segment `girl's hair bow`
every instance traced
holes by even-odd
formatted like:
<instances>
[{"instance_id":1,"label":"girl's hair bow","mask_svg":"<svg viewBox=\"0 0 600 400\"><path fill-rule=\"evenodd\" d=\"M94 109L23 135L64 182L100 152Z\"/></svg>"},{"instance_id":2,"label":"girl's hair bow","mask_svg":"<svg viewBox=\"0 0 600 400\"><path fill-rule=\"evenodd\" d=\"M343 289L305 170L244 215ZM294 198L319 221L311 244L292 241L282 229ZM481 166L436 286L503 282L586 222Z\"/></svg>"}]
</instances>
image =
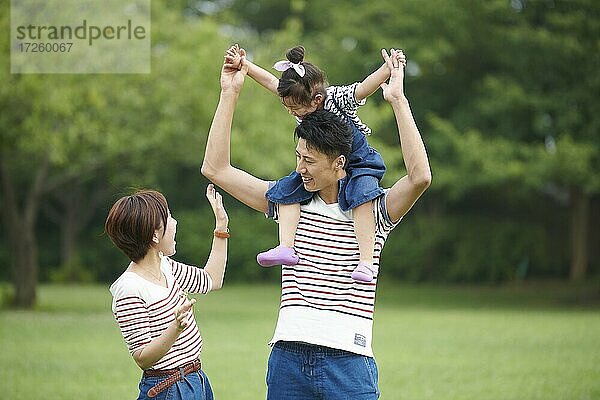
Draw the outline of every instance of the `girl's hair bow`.
<instances>
[{"instance_id":1,"label":"girl's hair bow","mask_svg":"<svg viewBox=\"0 0 600 400\"><path fill-rule=\"evenodd\" d=\"M305 69L304 66L299 63L292 63L291 61L287 60L283 60L275 63L273 66L274 69L281 72L288 70L289 68L293 68L297 73L300 77L304 77L305 73Z\"/></svg>"}]
</instances>

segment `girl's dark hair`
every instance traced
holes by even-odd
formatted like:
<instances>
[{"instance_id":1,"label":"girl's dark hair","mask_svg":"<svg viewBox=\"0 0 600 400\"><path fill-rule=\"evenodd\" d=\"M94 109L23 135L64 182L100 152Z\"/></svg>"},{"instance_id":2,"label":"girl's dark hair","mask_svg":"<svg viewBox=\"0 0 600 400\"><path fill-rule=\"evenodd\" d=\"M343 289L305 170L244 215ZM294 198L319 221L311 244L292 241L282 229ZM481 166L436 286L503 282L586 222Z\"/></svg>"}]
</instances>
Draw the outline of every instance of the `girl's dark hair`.
<instances>
[{"instance_id":1,"label":"girl's dark hair","mask_svg":"<svg viewBox=\"0 0 600 400\"><path fill-rule=\"evenodd\" d=\"M352 133L348 125L340 120L335 114L325 110L318 110L305 116L301 123L296 127L295 132L296 138L301 138L305 140L308 148L316 150L326 155L332 160L341 155L344 155L347 163L352 149L353 137Z\"/></svg>"},{"instance_id":2,"label":"girl's dark hair","mask_svg":"<svg viewBox=\"0 0 600 400\"><path fill-rule=\"evenodd\" d=\"M131 195L122 197L112 206L105 223L105 231L113 243L134 262L141 260L147 253L150 248L155 230L166 227L168 218L168 205L164 196L159 192L152 190L141 190Z\"/></svg>"},{"instance_id":3,"label":"girl's dark hair","mask_svg":"<svg viewBox=\"0 0 600 400\"><path fill-rule=\"evenodd\" d=\"M325 75L319 68L311 63L304 60L305 51L304 47L299 45L287 51L286 57L291 63L304 65L305 75L301 78L294 69L290 68L283 72L279 82L277 90L280 97L283 98L290 97L295 103L303 105L309 105L316 94L321 94L324 98L326 95L326 89L327 83Z\"/></svg>"}]
</instances>

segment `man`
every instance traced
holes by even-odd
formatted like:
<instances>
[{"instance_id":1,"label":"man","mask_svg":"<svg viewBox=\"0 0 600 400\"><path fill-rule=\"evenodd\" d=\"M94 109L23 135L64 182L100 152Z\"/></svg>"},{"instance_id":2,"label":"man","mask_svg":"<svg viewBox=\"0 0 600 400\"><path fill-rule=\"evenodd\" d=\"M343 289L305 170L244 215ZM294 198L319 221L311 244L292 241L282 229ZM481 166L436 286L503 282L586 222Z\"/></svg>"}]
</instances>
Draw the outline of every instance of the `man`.
<instances>
[{"instance_id":1,"label":"man","mask_svg":"<svg viewBox=\"0 0 600 400\"><path fill-rule=\"evenodd\" d=\"M293 267L283 266L281 305L267 372L268 399L377 399L379 395L376 366L371 348L372 328L376 282L368 283L354 282L350 276L357 260L358 246L353 231L351 215L342 212L337 204L339 181L344 178L347 153L344 135L350 140L350 133L338 124L335 116L322 112L305 118L296 129L298 140L296 150L297 164L296 171L302 176L304 187L315 194L309 204L302 205L295 243L301 262ZM379 257L387 236L431 183L431 173L426 151L403 90L404 65L398 61L397 51L392 49L390 55L382 49L382 55L391 73L389 82L381 85L384 97L392 107L397 123L401 148L407 173L372 204L376 221L374 264L379 264ZM221 94L209 134L202 171L206 177L249 207L277 218L277 208L266 199L265 194L271 184L231 165L230 160L230 138L233 115L248 67L243 64L240 70L223 67L221 75Z\"/></svg>"}]
</instances>

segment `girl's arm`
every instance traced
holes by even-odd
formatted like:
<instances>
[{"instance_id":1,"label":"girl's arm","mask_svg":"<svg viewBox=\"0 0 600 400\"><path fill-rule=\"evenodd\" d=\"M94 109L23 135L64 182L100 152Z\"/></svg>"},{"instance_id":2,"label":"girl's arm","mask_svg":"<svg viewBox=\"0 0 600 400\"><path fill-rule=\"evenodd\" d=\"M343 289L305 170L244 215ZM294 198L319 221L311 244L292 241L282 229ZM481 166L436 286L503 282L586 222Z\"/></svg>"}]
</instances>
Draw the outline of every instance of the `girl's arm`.
<instances>
[{"instance_id":1,"label":"girl's arm","mask_svg":"<svg viewBox=\"0 0 600 400\"><path fill-rule=\"evenodd\" d=\"M242 62L248 66L248 75L261 85L274 94L278 96L278 92L277 90L279 82L278 78L272 74L261 67L255 64L243 57Z\"/></svg>"},{"instance_id":2,"label":"girl's arm","mask_svg":"<svg viewBox=\"0 0 600 400\"><path fill-rule=\"evenodd\" d=\"M232 68L241 69L242 64L248 66L248 70L247 74L263 87L276 95L278 95L277 89L279 82L278 78L261 67L247 60L245 50L236 44L228 49L225 56L225 66Z\"/></svg>"},{"instance_id":3,"label":"girl's arm","mask_svg":"<svg viewBox=\"0 0 600 400\"><path fill-rule=\"evenodd\" d=\"M372 94L379 88L382 83L386 82L390 75L390 71L385 62L375 71L368 76L361 82L357 86L355 92L355 96L357 103L368 97ZM406 64L406 59L403 53L398 53L396 56L398 62L404 65Z\"/></svg>"}]
</instances>

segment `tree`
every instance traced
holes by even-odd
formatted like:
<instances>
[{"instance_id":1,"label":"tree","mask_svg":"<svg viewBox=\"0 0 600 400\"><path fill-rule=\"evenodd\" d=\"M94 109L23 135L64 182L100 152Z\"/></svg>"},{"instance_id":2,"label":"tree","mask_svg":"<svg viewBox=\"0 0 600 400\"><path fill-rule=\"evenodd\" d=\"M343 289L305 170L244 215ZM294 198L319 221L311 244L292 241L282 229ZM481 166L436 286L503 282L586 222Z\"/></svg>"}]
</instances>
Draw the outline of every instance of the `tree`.
<instances>
[{"instance_id":1,"label":"tree","mask_svg":"<svg viewBox=\"0 0 600 400\"><path fill-rule=\"evenodd\" d=\"M183 16L157 2L155 6L161 16L154 23L165 30L155 29L154 70L153 75L106 75L95 77L87 75L10 75L7 66L0 73L0 105L3 111L0 117L0 181L2 185L2 220L10 247L16 306L29 308L34 304L39 267L36 222L43 204L58 223L63 233L63 260L67 261L76 251L78 233L85 229L98 202L107 200L114 191L114 185L147 185L158 182L155 178L173 165L190 164L199 165L198 155L202 136L191 134L201 125L209 125L209 110L198 107L207 92L215 91L218 81L211 78L217 75L225 43L219 36L215 25L190 21L182 24ZM199 67L198 59L216 59L212 67ZM202 38L213 45L200 48L196 44L197 38ZM8 55L8 38L4 37L0 43L3 52ZM8 14L2 14L2 26L8 26ZM193 96L176 96L189 90ZM163 163L154 154L164 156ZM148 164L148 155L155 160Z\"/></svg>"},{"instance_id":2,"label":"tree","mask_svg":"<svg viewBox=\"0 0 600 400\"><path fill-rule=\"evenodd\" d=\"M431 189L438 196L464 202L473 194L482 189L503 197L508 184L529 195L508 197L532 203L541 195L560 204L563 198L548 187L555 187L568 195L570 234L565 240L571 246L570 277L574 280L583 279L588 268L590 199L600 193L600 117L596 111L599 107L600 80L597 71L600 61L600 4L592 0L564 1L486 1L464 0L423 2L383 0L369 3L360 1L319 3L303 2L288 19L298 25L299 39L309 50L310 57L320 62L334 82L348 82L357 79L375 68L379 61L375 56L382 47L402 47L408 56L407 83L411 101L422 130L435 133L426 139L431 148L449 150L455 156L446 158L432 150L430 154L434 168L435 182ZM375 137L382 138L384 144L393 144L393 121L376 121ZM382 116L377 110L363 115ZM457 133L458 137L447 136L450 131ZM446 173L454 168L461 174Z\"/></svg>"},{"instance_id":3,"label":"tree","mask_svg":"<svg viewBox=\"0 0 600 400\"><path fill-rule=\"evenodd\" d=\"M485 138L505 137L517 149L537 148L531 155L518 183L533 190L544 191L550 185L561 187L568 195L570 221L569 242L571 247L570 276L572 280L581 280L586 274L589 250L589 220L590 196L600 194L600 138L599 134L600 118L594 111L599 105L598 97L593 94L600 90L600 81L595 71L600 63L599 46L596 39L600 33L600 6L594 1L512 2L512 7L502 7L502 2L475 3L467 1L462 3L474 22L471 37L477 46L462 46L442 63L470 73L473 89L465 99L452 108L448 116L459 127L476 127ZM512 158L497 166L511 165Z\"/></svg>"}]
</instances>

